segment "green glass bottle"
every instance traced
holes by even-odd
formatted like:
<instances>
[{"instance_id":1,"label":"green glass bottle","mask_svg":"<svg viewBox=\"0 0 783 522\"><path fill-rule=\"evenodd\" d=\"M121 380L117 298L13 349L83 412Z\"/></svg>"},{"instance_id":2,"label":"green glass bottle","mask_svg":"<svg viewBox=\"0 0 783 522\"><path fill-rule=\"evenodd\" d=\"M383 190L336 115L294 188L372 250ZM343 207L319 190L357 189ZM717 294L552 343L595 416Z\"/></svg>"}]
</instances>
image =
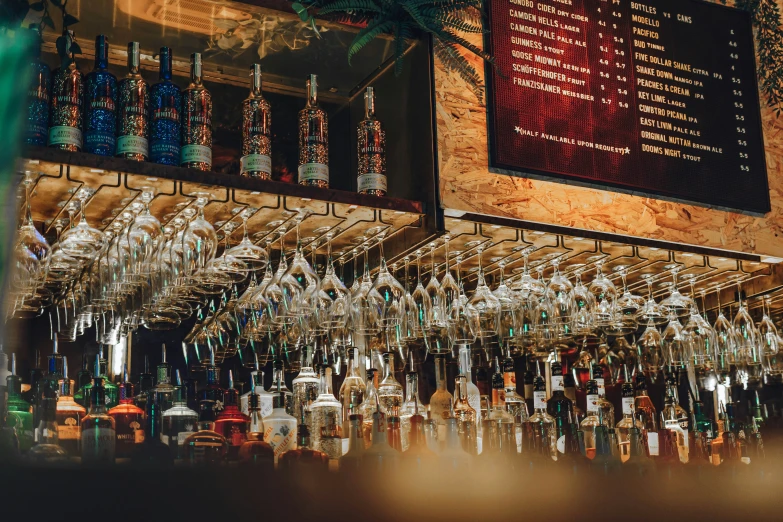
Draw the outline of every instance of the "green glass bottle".
<instances>
[{"instance_id":1,"label":"green glass bottle","mask_svg":"<svg viewBox=\"0 0 783 522\"><path fill-rule=\"evenodd\" d=\"M16 374L16 355L12 353L11 374L7 378L7 409L6 426L15 429L19 443L19 450L23 453L30 449L34 442L33 417L31 405L21 397L21 380Z\"/></svg>"},{"instance_id":2,"label":"green glass bottle","mask_svg":"<svg viewBox=\"0 0 783 522\"><path fill-rule=\"evenodd\" d=\"M96 356L95 369L95 374L94 378L102 378L105 396L106 409L110 409L119 404L119 389L117 385L109 381L106 375L107 369L107 360L103 358L103 348L102 346ZM74 396L74 400L79 404L83 405L89 402L91 390L93 384L92 382L83 386Z\"/></svg>"}]
</instances>

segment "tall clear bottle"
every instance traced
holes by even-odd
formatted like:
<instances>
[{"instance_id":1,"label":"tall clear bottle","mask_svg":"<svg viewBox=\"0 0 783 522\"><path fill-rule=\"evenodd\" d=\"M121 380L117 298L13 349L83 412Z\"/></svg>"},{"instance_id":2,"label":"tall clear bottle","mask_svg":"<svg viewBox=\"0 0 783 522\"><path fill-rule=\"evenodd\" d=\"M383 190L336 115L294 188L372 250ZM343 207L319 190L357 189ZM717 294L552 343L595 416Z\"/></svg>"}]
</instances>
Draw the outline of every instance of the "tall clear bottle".
<instances>
[{"instance_id":1,"label":"tall clear bottle","mask_svg":"<svg viewBox=\"0 0 783 522\"><path fill-rule=\"evenodd\" d=\"M599 394L597 382L592 377L592 367L590 373L590 378L586 384L586 417L580 424L581 431L584 433L584 441L585 455L591 459L595 458L597 445L596 432L596 428L604 426L601 417L601 411L599 407Z\"/></svg>"},{"instance_id":2,"label":"tall clear bottle","mask_svg":"<svg viewBox=\"0 0 783 522\"><path fill-rule=\"evenodd\" d=\"M264 424L265 428L264 439L272 448L274 453L274 461L276 465L279 460L280 456L287 451L297 449L297 420L286 412L286 404L287 398L285 392L278 388L274 397L274 406L272 414L264 419Z\"/></svg>"},{"instance_id":3,"label":"tall clear bottle","mask_svg":"<svg viewBox=\"0 0 783 522\"><path fill-rule=\"evenodd\" d=\"M359 409L362 419L362 432L367 448L371 444L372 422L373 414L376 409L376 404L380 404L378 397L378 393L375 385L377 369L373 368L366 369L367 381L366 396Z\"/></svg>"},{"instance_id":4,"label":"tall clear bottle","mask_svg":"<svg viewBox=\"0 0 783 522\"><path fill-rule=\"evenodd\" d=\"M308 408L318 398L320 391L320 380L312 366L312 353L308 350L303 350L305 359L299 373L292 381L294 407L293 416L297 419L302 419L302 408ZM304 417L306 422L311 430L312 437L312 426L310 425L309 414Z\"/></svg>"},{"instance_id":5,"label":"tall clear bottle","mask_svg":"<svg viewBox=\"0 0 783 522\"><path fill-rule=\"evenodd\" d=\"M457 433L461 442L463 449L468 453L472 455L477 455L477 413L475 409L471 407L468 401L467 380L465 375L458 375L455 381L455 391L453 407L453 415L456 420Z\"/></svg>"},{"instance_id":6,"label":"tall clear bottle","mask_svg":"<svg viewBox=\"0 0 783 522\"><path fill-rule=\"evenodd\" d=\"M190 84L182 93L181 130L180 166L208 171L212 166L212 99L211 94L202 83L202 61L200 53L192 53L191 58Z\"/></svg>"},{"instance_id":7,"label":"tall clear bottle","mask_svg":"<svg viewBox=\"0 0 783 522\"><path fill-rule=\"evenodd\" d=\"M268 101L262 96L262 84L261 65L253 64L250 69L251 83L250 95L243 103L242 112L243 116L242 137L242 156L240 160L240 175L260 179L270 180L272 173L271 148L271 107Z\"/></svg>"},{"instance_id":8,"label":"tall clear bottle","mask_svg":"<svg viewBox=\"0 0 783 522\"><path fill-rule=\"evenodd\" d=\"M51 91L51 72L49 66L41 60L40 32L31 28L30 33L36 44L33 49L32 59L29 63L31 82L28 92L27 111L27 117L25 131L25 144L30 145L43 146L47 144L49 120L49 106Z\"/></svg>"},{"instance_id":9,"label":"tall clear bottle","mask_svg":"<svg viewBox=\"0 0 783 522\"><path fill-rule=\"evenodd\" d=\"M84 152L106 156L113 156L115 152L116 140L115 136L116 128L116 122L117 81L114 75L108 71L108 62L109 44L105 35L97 35L95 42L95 54L94 69L85 78L86 98L84 108L85 115L84 142Z\"/></svg>"},{"instance_id":10,"label":"tall clear bottle","mask_svg":"<svg viewBox=\"0 0 783 522\"><path fill-rule=\"evenodd\" d=\"M548 443L550 450L550 456L556 455L554 421L554 419L547 411L546 383L544 377L539 374L534 377L533 401L534 405L534 411L527 421L533 427L532 432L542 434L542 440L539 441L539 449L544 454L541 444Z\"/></svg>"},{"instance_id":11,"label":"tall clear bottle","mask_svg":"<svg viewBox=\"0 0 783 522\"><path fill-rule=\"evenodd\" d=\"M59 396L56 406L56 415L59 443L71 456L79 456L79 445L81 429L81 422L87 412L84 407L76 403L72 395L74 382L68 378L67 360L64 359L63 379L60 382Z\"/></svg>"},{"instance_id":12,"label":"tall clear bottle","mask_svg":"<svg viewBox=\"0 0 783 522\"><path fill-rule=\"evenodd\" d=\"M516 424L520 424L528 420L528 410L524 399L517 391L516 377L514 363L510 353L510 348L506 348L506 355L502 363L504 386L504 394L506 406L508 411L515 419Z\"/></svg>"},{"instance_id":13,"label":"tall clear bottle","mask_svg":"<svg viewBox=\"0 0 783 522\"><path fill-rule=\"evenodd\" d=\"M326 112L322 110L318 104L317 95L317 76L311 74L306 81L307 101L305 108L299 112L298 128L299 140L299 154L298 183L302 185L316 186L322 188L329 188L328 145L328 120Z\"/></svg>"},{"instance_id":14,"label":"tall clear bottle","mask_svg":"<svg viewBox=\"0 0 783 522\"><path fill-rule=\"evenodd\" d=\"M128 53L128 74L119 82L118 91L118 103L116 157L145 162L149 156L149 96L148 83L140 76L140 48L138 42L130 42L127 47Z\"/></svg>"},{"instance_id":15,"label":"tall clear bottle","mask_svg":"<svg viewBox=\"0 0 783 522\"><path fill-rule=\"evenodd\" d=\"M312 427L311 432L311 437L313 448L326 454L331 459L339 459L342 455L342 439L340 435L343 415L343 407L333 394L332 381L332 367L321 367L320 392L316 401L310 406ZM336 437L332 432L335 423L339 431Z\"/></svg>"},{"instance_id":16,"label":"tall clear bottle","mask_svg":"<svg viewBox=\"0 0 783 522\"><path fill-rule=\"evenodd\" d=\"M251 390L240 396L240 408L243 413L250 415L249 404L251 395L256 394L259 398L260 409L262 417L265 417L271 413L273 408L273 394L268 392L264 388L264 373L260 369L257 355L254 354L254 369L251 373Z\"/></svg>"},{"instance_id":17,"label":"tall clear bottle","mask_svg":"<svg viewBox=\"0 0 783 522\"><path fill-rule=\"evenodd\" d=\"M164 343L162 346L162 359L156 370L156 384L152 389L151 394L158 406L159 413L164 412L173 406L174 399L175 387L172 383L172 366L167 362L166 347Z\"/></svg>"},{"instance_id":18,"label":"tall clear bottle","mask_svg":"<svg viewBox=\"0 0 783 522\"><path fill-rule=\"evenodd\" d=\"M54 71L52 76L51 102L49 115L48 146L62 150L75 152L83 150L83 119L84 81L82 73L78 70L73 53L68 58L64 60L62 66ZM74 40L73 32L69 30L65 36L67 49Z\"/></svg>"},{"instance_id":19,"label":"tall clear bottle","mask_svg":"<svg viewBox=\"0 0 783 522\"><path fill-rule=\"evenodd\" d=\"M436 390L430 398L429 408L430 418L437 423L438 435L438 440L445 441L446 433L446 419L451 418L451 412L453 397L448 391L446 385L446 363L445 356L439 355L435 357Z\"/></svg>"},{"instance_id":20,"label":"tall clear bottle","mask_svg":"<svg viewBox=\"0 0 783 522\"><path fill-rule=\"evenodd\" d=\"M109 465L114 464L116 443L115 426L115 420L107 414L105 392L103 386L103 381L102 377L95 377L90 390L90 406L87 415L82 419L81 429L80 448L82 464L91 465Z\"/></svg>"},{"instance_id":21,"label":"tall clear bottle","mask_svg":"<svg viewBox=\"0 0 783 522\"><path fill-rule=\"evenodd\" d=\"M411 370L406 375L406 398L400 415L401 425L402 451L406 451L410 442L411 419L413 415L426 412L426 408L420 400L418 394L418 372Z\"/></svg>"},{"instance_id":22,"label":"tall clear bottle","mask_svg":"<svg viewBox=\"0 0 783 522\"><path fill-rule=\"evenodd\" d=\"M615 423L615 416L613 404L607 400L605 396L606 392L603 367L599 365L593 365L593 374L598 387L598 406L603 424L608 430L614 429Z\"/></svg>"},{"instance_id":23,"label":"tall clear bottle","mask_svg":"<svg viewBox=\"0 0 783 522\"><path fill-rule=\"evenodd\" d=\"M178 369L176 372L176 379L177 385L175 389L173 403L172 407L162 413L161 440L168 445L174 459L182 459L186 457L184 443L187 438L196 431L198 420L198 413L188 407L184 389Z\"/></svg>"},{"instance_id":24,"label":"tall clear bottle","mask_svg":"<svg viewBox=\"0 0 783 522\"><path fill-rule=\"evenodd\" d=\"M466 378L467 396L469 405L473 408L479 417L481 413L481 396L479 388L472 381L472 376L470 356L470 348L464 345L459 348L459 361L460 375L464 375Z\"/></svg>"},{"instance_id":25,"label":"tall clear bottle","mask_svg":"<svg viewBox=\"0 0 783 522\"><path fill-rule=\"evenodd\" d=\"M402 385L396 380L394 366L395 358L393 353L388 352L383 354L382 358L384 363L384 376L378 387L378 397L382 410L388 415L392 415L399 416L404 400L404 395Z\"/></svg>"},{"instance_id":26,"label":"tall clear bottle","mask_svg":"<svg viewBox=\"0 0 783 522\"><path fill-rule=\"evenodd\" d=\"M159 81L150 88L149 118L150 150L150 161L160 164L178 166L180 158L180 140L181 128L180 117L181 91L178 85L172 82L172 50L168 47L161 47L159 54Z\"/></svg>"},{"instance_id":27,"label":"tall clear bottle","mask_svg":"<svg viewBox=\"0 0 783 522\"><path fill-rule=\"evenodd\" d=\"M627 366L624 368L625 374L625 378L621 388L621 398L622 418L616 425L621 458L623 462L627 461L631 455L631 449L630 431L634 426L640 430L644 427L641 422L636 418L635 412L634 387L633 381L629 378ZM639 433L641 437L641 430Z\"/></svg>"},{"instance_id":28,"label":"tall clear bottle","mask_svg":"<svg viewBox=\"0 0 783 522\"><path fill-rule=\"evenodd\" d=\"M643 435L646 443L648 454L651 458L659 455L659 449L657 415L656 410L648 394L646 379L643 371L639 370L636 375L635 384L635 393L634 406L635 414L642 425L643 429Z\"/></svg>"},{"instance_id":29,"label":"tall clear bottle","mask_svg":"<svg viewBox=\"0 0 783 522\"><path fill-rule=\"evenodd\" d=\"M339 400L342 405L343 419L342 418L343 432L346 433L349 427L350 415L358 413L365 396L367 388L361 376L356 354L357 348L348 348L348 372L339 390Z\"/></svg>"},{"instance_id":30,"label":"tall clear bottle","mask_svg":"<svg viewBox=\"0 0 783 522\"><path fill-rule=\"evenodd\" d=\"M375 96L373 87L367 87L364 94L365 108L365 119L359 123L357 131L358 166L357 191L361 194L367 194L379 196L385 196L387 192L386 159L386 145L385 132L375 116Z\"/></svg>"}]
</instances>

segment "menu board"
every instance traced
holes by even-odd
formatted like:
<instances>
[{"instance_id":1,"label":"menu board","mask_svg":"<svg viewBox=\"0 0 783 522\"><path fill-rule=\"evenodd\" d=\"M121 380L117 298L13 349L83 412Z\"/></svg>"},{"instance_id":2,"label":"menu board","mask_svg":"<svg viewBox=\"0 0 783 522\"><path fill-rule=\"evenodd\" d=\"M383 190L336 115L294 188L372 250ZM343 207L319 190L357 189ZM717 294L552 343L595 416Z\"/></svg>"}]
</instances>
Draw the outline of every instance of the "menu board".
<instances>
[{"instance_id":1,"label":"menu board","mask_svg":"<svg viewBox=\"0 0 783 522\"><path fill-rule=\"evenodd\" d=\"M770 206L750 16L744 11L694 0L490 0L490 19L487 46L497 63L487 68L490 133L490 169L504 173L550 177L754 214L769 212Z\"/></svg>"}]
</instances>

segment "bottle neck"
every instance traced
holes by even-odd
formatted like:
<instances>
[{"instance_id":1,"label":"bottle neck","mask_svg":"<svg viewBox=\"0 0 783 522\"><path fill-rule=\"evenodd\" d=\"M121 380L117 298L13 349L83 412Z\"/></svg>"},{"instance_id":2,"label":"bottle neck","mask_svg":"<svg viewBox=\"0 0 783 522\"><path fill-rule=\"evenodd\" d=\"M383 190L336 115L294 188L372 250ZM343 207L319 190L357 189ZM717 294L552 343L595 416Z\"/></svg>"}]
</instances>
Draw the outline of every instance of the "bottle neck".
<instances>
[{"instance_id":1,"label":"bottle neck","mask_svg":"<svg viewBox=\"0 0 783 522\"><path fill-rule=\"evenodd\" d=\"M283 368L273 368L273 386L277 389L278 383L281 390L285 390L286 388L283 373Z\"/></svg>"},{"instance_id":2,"label":"bottle neck","mask_svg":"<svg viewBox=\"0 0 783 522\"><path fill-rule=\"evenodd\" d=\"M308 99L307 100L307 107L315 107L318 105L317 96L317 81L315 75L311 75L306 82L306 87Z\"/></svg>"},{"instance_id":3,"label":"bottle neck","mask_svg":"<svg viewBox=\"0 0 783 522\"><path fill-rule=\"evenodd\" d=\"M472 382L472 371L470 361L470 351L468 347L464 347L459 349L459 364L460 374L465 375L467 382Z\"/></svg>"},{"instance_id":4,"label":"bottle neck","mask_svg":"<svg viewBox=\"0 0 783 522\"><path fill-rule=\"evenodd\" d=\"M250 409L250 418L249 433L255 433L264 434L264 425L262 416L261 411L259 407L255 407Z\"/></svg>"},{"instance_id":5,"label":"bottle neck","mask_svg":"<svg viewBox=\"0 0 783 522\"><path fill-rule=\"evenodd\" d=\"M359 419L355 418L350 420L349 433L349 450L354 451L363 451L364 447L364 440L363 438Z\"/></svg>"},{"instance_id":6,"label":"bottle neck","mask_svg":"<svg viewBox=\"0 0 783 522\"><path fill-rule=\"evenodd\" d=\"M438 391L446 391L447 388L446 383L446 362L444 357L437 357L435 360L436 387Z\"/></svg>"},{"instance_id":7,"label":"bottle neck","mask_svg":"<svg viewBox=\"0 0 783 522\"><path fill-rule=\"evenodd\" d=\"M219 367L211 366L206 369L207 386L215 386L219 385L220 377L220 371Z\"/></svg>"},{"instance_id":8,"label":"bottle neck","mask_svg":"<svg viewBox=\"0 0 783 522\"><path fill-rule=\"evenodd\" d=\"M389 381L394 381L394 361L393 357L389 356L390 357L384 357L384 375L383 380L384 382Z\"/></svg>"},{"instance_id":9,"label":"bottle neck","mask_svg":"<svg viewBox=\"0 0 783 522\"><path fill-rule=\"evenodd\" d=\"M366 92L364 96L365 104L365 120L371 120L375 118L375 105L374 92L372 87L368 87Z\"/></svg>"},{"instance_id":10,"label":"bottle neck","mask_svg":"<svg viewBox=\"0 0 783 522\"><path fill-rule=\"evenodd\" d=\"M161 363L157 368L157 378L156 378L158 385L165 384L171 384L171 366L167 363Z\"/></svg>"},{"instance_id":11,"label":"bottle neck","mask_svg":"<svg viewBox=\"0 0 783 522\"><path fill-rule=\"evenodd\" d=\"M385 422L383 418L383 414L379 412L373 413L372 441L373 445L379 444L383 444L387 443L387 436Z\"/></svg>"},{"instance_id":12,"label":"bottle neck","mask_svg":"<svg viewBox=\"0 0 783 522\"><path fill-rule=\"evenodd\" d=\"M105 70L108 66L108 43L106 37L100 34L96 39L95 55L94 66L96 70Z\"/></svg>"},{"instance_id":13,"label":"bottle neck","mask_svg":"<svg viewBox=\"0 0 783 522\"><path fill-rule=\"evenodd\" d=\"M170 81L172 76L172 54L170 48L166 47L162 47L160 53L159 78L162 81Z\"/></svg>"},{"instance_id":14,"label":"bottle neck","mask_svg":"<svg viewBox=\"0 0 783 522\"><path fill-rule=\"evenodd\" d=\"M56 412L57 398L43 398L40 404L41 420L38 429L38 444L49 444L58 445L58 440L56 416Z\"/></svg>"},{"instance_id":15,"label":"bottle neck","mask_svg":"<svg viewBox=\"0 0 783 522\"><path fill-rule=\"evenodd\" d=\"M251 96L256 97L260 97L262 94L262 81L261 74L260 65L254 64L251 70Z\"/></svg>"}]
</instances>

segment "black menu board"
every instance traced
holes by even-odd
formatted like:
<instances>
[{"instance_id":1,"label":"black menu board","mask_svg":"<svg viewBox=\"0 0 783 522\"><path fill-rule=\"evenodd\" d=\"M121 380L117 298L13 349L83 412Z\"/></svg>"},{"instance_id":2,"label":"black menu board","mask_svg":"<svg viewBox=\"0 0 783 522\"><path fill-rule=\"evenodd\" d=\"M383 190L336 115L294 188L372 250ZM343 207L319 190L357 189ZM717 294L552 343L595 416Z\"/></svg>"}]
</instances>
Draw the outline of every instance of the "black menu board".
<instances>
[{"instance_id":1,"label":"black menu board","mask_svg":"<svg viewBox=\"0 0 783 522\"><path fill-rule=\"evenodd\" d=\"M495 55L496 65L487 67L491 169L504 173L553 177L758 215L770 211L770 206L750 15L744 11L694 0L490 0L490 18L487 49Z\"/></svg>"}]
</instances>

